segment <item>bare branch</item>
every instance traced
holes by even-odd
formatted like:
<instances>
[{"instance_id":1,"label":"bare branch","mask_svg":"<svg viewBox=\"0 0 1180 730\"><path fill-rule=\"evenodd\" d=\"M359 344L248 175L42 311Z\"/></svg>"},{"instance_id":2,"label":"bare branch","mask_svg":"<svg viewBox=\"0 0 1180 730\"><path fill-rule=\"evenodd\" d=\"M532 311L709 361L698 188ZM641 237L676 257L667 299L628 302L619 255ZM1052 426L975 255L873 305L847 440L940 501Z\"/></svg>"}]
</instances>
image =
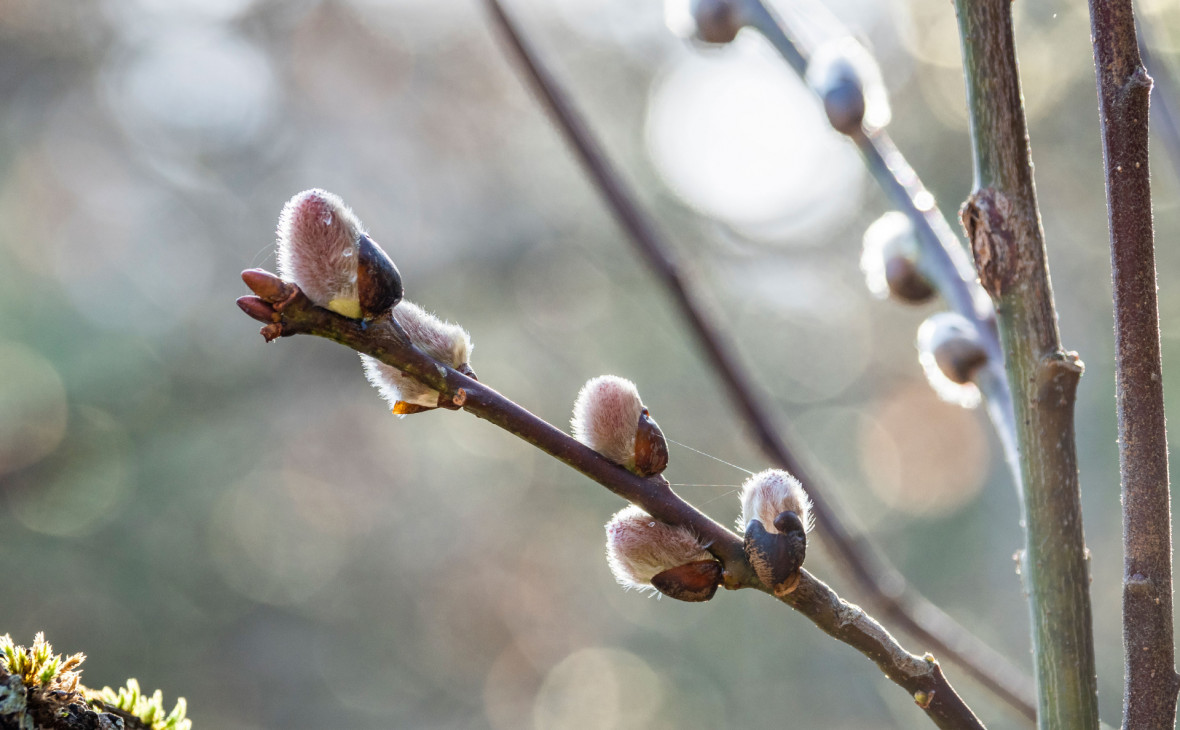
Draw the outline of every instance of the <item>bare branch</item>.
<instances>
[{"instance_id":1,"label":"bare branch","mask_svg":"<svg viewBox=\"0 0 1180 730\"><path fill-rule=\"evenodd\" d=\"M1073 418L1076 389L1083 368L1076 354L1062 351L1035 191L1015 50L1010 0L956 0L970 114L976 189L963 206L962 217L982 284L995 304L1014 403L1024 488L1023 506L1026 541L1021 567L1028 591L1038 695L1038 725L1045 728L1098 728L1097 694L1088 569L1081 512Z\"/></svg>"},{"instance_id":2,"label":"bare branch","mask_svg":"<svg viewBox=\"0 0 1180 730\"><path fill-rule=\"evenodd\" d=\"M1090 9L1102 132L1114 288L1116 355L1116 384L1124 533L1123 629L1125 666L1124 729L1174 728L1180 680L1174 669L1170 496L1149 168L1149 98L1152 82L1141 62L1131 0L1090 1Z\"/></svg>"},{"instance_id":3,"label":"bare branch","mask_svg":"<svg viewBox=\"0 0 1180 730\"><path fill-rule=\"evenodd\" d=\"M239 298L239 305L250 317L265 322L262 332L267 341L296 334L310 334L330 339L395 367L437 391L457 407L506 430L580 472L665 523L687 527L700 537L723 566L723 583L727 589L753 588L772 595L772 591L760 582L746 558L741 539L679 497L662 476L642 478L607 459L485 385L434 360L412 345L388 314L366 324L315 306L296 286L266 272L251 269L242 276L258 296ZM796 589L779 599L804 615L825 632L868 657L894 682L904 688L939 728L978 729L985 727L952 688L932 655L918 656L908 652L875 620L858 607L842 600L831 588L804 570Z\"/></svg>"},{"instance_id":4,"label":"bare branch","mask_svg":"<svg viewBox=\"0 0 1180 730\"><path fill-rule=\"evenodd\" d=\"M865 593L868 602L888 620L960 666L982 684L1029 719L1036 717L1028 678L1008 660L954 621L950 616L909 587L903 576L863 537L852 532L825 496L825 490L790 448L764 404L767 400L756 388L684 276L671 248L639 206L635 195L619 175L562 88L520 34L497 0L486 0L493 17L514 50L533 85L631 241L658 280L667 288L714 370L727 389L764 453L776 464L790 471L804 484L815 503L816 518L823 529L824 540L844 570Z\"/></svg>"}]
</instances>

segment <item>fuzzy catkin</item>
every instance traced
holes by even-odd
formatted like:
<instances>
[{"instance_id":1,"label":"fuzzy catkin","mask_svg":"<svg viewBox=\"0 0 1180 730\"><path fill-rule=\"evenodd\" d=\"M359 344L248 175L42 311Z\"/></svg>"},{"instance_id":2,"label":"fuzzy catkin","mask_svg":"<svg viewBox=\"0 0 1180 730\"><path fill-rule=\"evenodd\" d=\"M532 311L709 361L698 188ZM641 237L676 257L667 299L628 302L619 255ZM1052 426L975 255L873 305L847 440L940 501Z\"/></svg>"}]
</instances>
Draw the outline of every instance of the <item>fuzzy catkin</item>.
<instances>
[{"instance_id":1,"label":"fuzzy catkin","mask_svg":"<svg viewBox=\"0 0 1180 730\"><path fill-rule=\"evenodd\" d=\"M574 438L614 462L631 469L635 463L635 440L643 405L634 382L611 374L590 379L580 391L575 401L571 423Z\"/></svg>"},{"instance_id":2,"label":"fuzzy catkin","mask_svg":"<svg viewBox=\"0 0 1180 730\"><path fill-rule=\"evenodd\" d=\"M365 230L360 220L338 195L319 189L311 189L293 196L285 205L280 214L277 230L277 263L280 276L297 284L314 304L354 318L361 317L357 284L357 242Z\"/></svg>"},{"instance_id":3,"label":"fuzzy catkin","mask_svg":"<svg viewBox=\"0 0 1180 730\"><path fill-rule=\"evenodd\" d=\"M811 500L798 480L786 471L778 469L768 469L753 475L743 484L741 494L742 514L738 527L741 532L751 519L758 519L767 531L773 533L778 531L774 525L775 519L781 512L790 511L797 513L806 531L812 530L814 518L812 512Z\"/></svg>"},{"instance_id":4,"label":"fuzzy catkin","mask_svg":"<svg viewBox=\"0 0 1180 730\"><path fill-rule=\"evenodd\" d=\"M392 309L392 316L400 324L412 343L432 358L453 368L468 364L473 347L469 334L460 325L442 320L414 303L404 300ZM429 407L436 407L439 393L399 370L367 355L361 355L366 377L392 408L399 402Z\"/></svg>"},{"instance_id":5,"label":"fuzzy catkin","mask_svg":"<svg viewBox=\"0 0 1180 730\"><path fill-rule=\"evenodd\" d=\"M612 517L606 526L606 553L609 566L619 585L640 590L653 590L651 579L666 570L690 563L712 558L700 540L687 528L660 522L637 506L629 505Z\"/></svg>"}]
</instances>

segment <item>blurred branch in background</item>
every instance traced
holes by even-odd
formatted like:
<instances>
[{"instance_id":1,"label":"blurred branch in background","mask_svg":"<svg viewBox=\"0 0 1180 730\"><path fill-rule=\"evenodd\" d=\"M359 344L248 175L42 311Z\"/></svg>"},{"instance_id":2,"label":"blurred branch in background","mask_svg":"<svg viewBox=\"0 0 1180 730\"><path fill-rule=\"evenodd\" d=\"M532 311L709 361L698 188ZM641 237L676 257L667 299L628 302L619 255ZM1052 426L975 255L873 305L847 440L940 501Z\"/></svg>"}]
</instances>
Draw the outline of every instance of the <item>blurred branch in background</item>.
<instances>
[{"instance_id":1,"label":"blurred branch in background","mask_svg":"<svg viewBox=\"0 0 1180 730\"><path fill-rule=\"evenodd\" d=\"M958 238L952 230L936 201L885 130L887 113L879 126L859 118L846 126L837 124L824 93L812 82L811 86L825 103L834 126L856 144L872 177L896 208L910 219L921 249L922 271L948 304L975 327L988 355L983 372L977 374L976 382L986 398L990 417L1004 450L1017 493L1022 491L1011 398L996 326L995 313ZM796 40L788 16L780 15L764 0L711 0L715 4L730 4L734 24L748 26L765 36L800 78L808 79L811 72L809 54ZM850 33L833 17L828 22L840 37L827 42L833 45L852 38ZM848 84L859 82L862 98L869 96L865 87L871 82L863 77L847 80ZM875 60L864 50L865 58L879 78ZM871 98L861 104L862 116L866 111ZM834 94L848 93L836 87Z\"/></svg>"},{"instance_id":2,"label":"blurred branch in background","mask_svg":"<svg viewBox=\"0 0 1180 730\"><path fill-rule=\"evenodd\" d=\"M1163 386L1149 157L1149 111L1152 80L1142 62L1131 0L1090 1L1090 13L1102 132L1114 296L1117 404L1124 535L1123 615L1124 662L1123 727L1130 730L1174 727L1180 680L1175 671L1172 565L1172 539L1168 452ZM1163 138L1176 142L1166 101L1157 117L1165 121ZM1156 100L1163 102L1168 95L1161 93Z\"/></svg>"},{"instance_id":3,"label":"blurred branch in background","mask_svg":"<svg viewBox=\"0 0 1180 730\"><path fill-rule=\"evenodd\" d=\"M519 31L498 0L487 0L488 7L549 111L644 261L672 296L710 362L717 377L722 380L762 449L772 461L799 477L812 496L822 533L839 563L865 593L871 606L911 635L930 644L933 650L962 666L971 675L1031 720L1034 715L1028 680L1021 671L908 586L903 576L862 536L856 535L845 523L825 492L787 443L765 406L766 398L759 394L734 351L714 324L679 265L672 250L648 216L639 208L636 198L611 163L567 95ZM970 305L973 317L980 317L957 266L949 264L965 305ZM936 250L947 251L935 234L931 233ZM890 176L894 187L904 190L905 186ZM927 218L911 205L920 221ZM948 262L954 261L949 253L944 253Z\"/></svg>"},{"instance_id":4,"label":"blurred branch in background","mask_svg":"<svg viewBox=\"0 0 1180 730\"><path fill-rule=\"evenodd\" d=\"M663 477L643 478L579 442L483 384L427 356L409 340L391 315L364 323L315 306L297 286L260 270L244 271L243 278L257 296L239 298L239 306L251 317L265 324L262 332L267 341L297 334L309 334L327 338L380 360L441 394L440 402L446 401L521 438L578 471L667 524L688 527L722 564L724 585L731 589L750 587L775 595L757 576L748 561L741 539L677 496ZM904 688L939 728L971 730L985 727L949 684L935 658L908 653L878 622L859 608L840 599L827 585L802 570L797 588L777 598L803 614L832 637L852 647L874 662L890 680Z\"/></svg>"}]
</instances>

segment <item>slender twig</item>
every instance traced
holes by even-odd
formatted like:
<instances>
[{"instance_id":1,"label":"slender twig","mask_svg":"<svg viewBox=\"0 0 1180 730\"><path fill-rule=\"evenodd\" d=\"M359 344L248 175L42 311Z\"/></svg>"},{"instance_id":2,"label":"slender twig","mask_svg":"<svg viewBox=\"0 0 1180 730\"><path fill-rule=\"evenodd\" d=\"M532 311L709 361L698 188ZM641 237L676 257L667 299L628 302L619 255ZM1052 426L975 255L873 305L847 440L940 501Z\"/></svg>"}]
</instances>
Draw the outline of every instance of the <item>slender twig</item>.
<instances>
[{"instance_id":1,"label":"slender twig","mask_svg":"<svg viewBox=\"0 0 1180 730\"><path fill-rule=\"evenodd\" d=\"M267 323L262 332L268 340L296 334L310 334L330 339L399 369L450 399L454 405L525 440L666 523L687 527L700 537L723 566L724 585L729 589L754 588L773 595L758 579L747 560L741 539L679 497L663 477L642 478L609 460L482 383L431 359L408 341L389 315L366 324L315 306L295 285L254 269L247 280L261 297L244 297L239 304L248 315ZM803 614L825 632L868 657L894 682L905 689L938 728L984 728L946 679L934 657L910 654L875 620L858 607L842 600L831 588L804 570L797 589L780 600Z\"/></svg>"},{"instance_id":2,"label":"slender twig","mask_svg":"<svg viewBox=\"0 0 1180 730\"><path fill-rule=\"evenodd\" d=\"M487 0L492 15L517 53L534 86L640 255L671 295L720 380L725 384L736 406L767 457L792 473L806 486L815 504L815 513L826 545L831 548L837 561L867 596L867 601L885 618L962 668L1001 699L1031 720L1036 715L1027 677L1010 662L913 589L864 537L852 532L825 496L825 489L794 454L764 404L768 401L758 390L684 276L670 246L635 202L637 198L616 170L551 73L547 71L496 0Z\"/></svg>"},{"instance_id":3,"label":"slender twig","mask_svg":"<svg viewBox=\"0 0 1180 730\"><path fill-rule=\"evenodd\" d=\"M982 284L995 304L1014 403L1024 488L1023 510L1027 536L1021 569L1028 589L1038 696L1038 725L1044 728L1098 728L1097 697L1088 568L1080 504L1074 424L1074 402L1083 366L1075 353L1065 352L1061 345L1035 191L1015 51L1010 0L955 0L963 52L975 169L975 189L963 206L962 217Z\"/></svg>"},{"instance_id":4,"label":"slender twig","mask_svg":"<svg viewBox=\"0 0 1180 730\"><path fill-rule=\"evenodd\" d=\"M1090 9L1104 155L1108 214L1111 242L1116 350L1116 385L1124 532L1123 633L1125 666L1124 729L1174 728L1180 681L1174 667L1170 497L1149 166L1149 99L1153 83L1140 59L1131 0L1091 0Z\"/></svg>"},{"instance_id":5,"label":"slender twig","mask_svg":"<svg viewBox=\"0 0 1180 730\"><path fill-rule=\"evenodd\" d=\"M1162 140L1172 162L1174 174L1180 177L1180 111L1177 107L1176 96L1178 90L1175 77L1165 60L1156 57L1152 48L1151 35L1142 23L1137 23L1137 28L1141 61L1154 81L1151 92L1150 113L1155 125L1155 131L1158 139Z\"/></svg>"}]
</instances>

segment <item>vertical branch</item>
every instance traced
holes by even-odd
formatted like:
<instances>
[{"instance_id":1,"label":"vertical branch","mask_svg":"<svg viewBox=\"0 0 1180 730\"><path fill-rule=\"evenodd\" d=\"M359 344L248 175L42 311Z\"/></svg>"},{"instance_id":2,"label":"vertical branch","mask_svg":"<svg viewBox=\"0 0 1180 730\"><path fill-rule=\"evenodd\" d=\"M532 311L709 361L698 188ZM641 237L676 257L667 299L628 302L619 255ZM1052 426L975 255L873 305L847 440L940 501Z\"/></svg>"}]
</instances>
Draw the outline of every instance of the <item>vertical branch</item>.
<instances>
[{"instance_id":1,"label":"vertical branch","mask_svg":"<svg viewBox=\"0 0 1180 730\"><path fill-rule=\"evenodd\" d=\"M1098 728L1096 679L1088 569L1082 524L1074 431L1074 401L1083 366L1075 354L1062 351L1035 191L1015 51L1010 0L955 0L966 76L975 168L975 189L963 206L962 217L982 283L995 304L1014 403L1023 481L1026 543L1021 566L1029 596L1040 728Z\"/></svg>"},{"instance_id":2,"label":"vertical branch","mask_svg":"<svg viewBox=\"0 0 1180 730\"><path fill-rule=\"evenodd\" d=\"M1125 667L1124 728L1171 728L1175 726L1177 695L1180 683L1174 668L1170 499L1148 154L1149 100L1152 82L1140 58L1131 0L1090 1L1090 9L1102 132L1114 288L1116 352L1116 383L1124 537L1123 629Z\"/></svg>"},{"instance_id":3,"label":"vertical branch","mask_svg":"<svg viewBox=\"0 0 1180 730\"><path fill-rule=\"evenodd\" d=\"M909 586L903 576L881 556L873 545L846 525L818 482L792 450L766 408L767 399L758 392L729 343L714 324L653 221L635 204L636 197L610 162L598 142L561 87L528 44L498 0L485 0L492 17L521 62L521 66L564 136L652 273L668 290L702 348L715 374L721 380L764 453L777 465L793 473L805 485L812 499L823 539L837 561L866 594L868 602L888 620L925 643L929 649L958 664L985 687L1031 721L1036 712L1027 690L1028 680L1018 668Z\"/></svg>"}]
</instances>

